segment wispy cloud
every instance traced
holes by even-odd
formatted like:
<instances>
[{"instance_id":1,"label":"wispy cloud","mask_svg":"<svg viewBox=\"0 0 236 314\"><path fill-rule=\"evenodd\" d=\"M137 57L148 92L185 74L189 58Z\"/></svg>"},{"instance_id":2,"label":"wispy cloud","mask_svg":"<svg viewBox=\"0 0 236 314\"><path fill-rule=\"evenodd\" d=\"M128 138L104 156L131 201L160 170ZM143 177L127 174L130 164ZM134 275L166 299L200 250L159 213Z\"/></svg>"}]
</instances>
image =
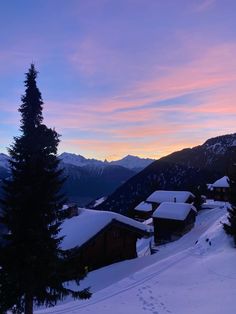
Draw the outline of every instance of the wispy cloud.
<instances>
[{"instance_id":1,"label":"wispy cloud","mask_svg":"<svg viewBox=\"0 0 236 314\"><path fill-rule=\"evenodd\" d=\"M194 5L194 10L197 12L202 12L207 10L214 6L214 5L216 1L217 0L197 0L195 4Z\"/></svg>"}]
</instances>

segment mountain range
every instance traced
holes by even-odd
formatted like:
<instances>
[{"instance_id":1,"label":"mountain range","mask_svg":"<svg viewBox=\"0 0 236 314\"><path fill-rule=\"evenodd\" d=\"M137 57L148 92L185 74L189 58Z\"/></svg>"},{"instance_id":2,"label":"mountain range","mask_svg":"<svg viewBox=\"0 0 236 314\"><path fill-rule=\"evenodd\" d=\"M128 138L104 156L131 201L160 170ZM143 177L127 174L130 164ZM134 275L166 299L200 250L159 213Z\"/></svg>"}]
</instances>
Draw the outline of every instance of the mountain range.
<instances>
[{"instance_id":1,"label":"mountain range","mask_svg":"<svg viewBox=\"0 0 236 314\"><path fill-rule=\"evenodd\" d=\"M109 166L119 166L133 170L137 172L143 169L147 166L154 161L154 159L146 158L141 158L136 156L128 155L123 158L119 160L109 162L109 161L105 160L103 161L95 159L88 159L80 155L65 152L58 156L65 164L70 164L75 166L84 167L88 166L90 167L99 168L103 168Z\"/></svg>"},{"instance_id":2,"label":"mountain range","mask_svg":"<svg viewBox=\"0 0 236 314\"><path fill-rule=\"evenodd\" d=\"M144 159L134 156L129 155L120 160L110 162L93 159L88 159L80 155L65 152L58 156L61 160L61 165L64 169L64 174L67 178L63 186L63 190L69 202L75 202L82 206L83 206L95 199L111 194L116 188L155 160L149 159ZM5 178L10 175L8 162L9 158L6 154L0 154L0 180Z\"/></svg>"},{"instance_id":3,"label":"mountain range","mask_svg":"<svg viewBox=\"0 0 236 314\"><path fill-rule=\"evenodd\" d=\"M82 206L88 205L91 201L104 196L108 196L105 201L96 207L97 209L110 210L129 215L130 210L134 208L139 202L143 200L156 189L190 190L195 193L206 193L206 183L210 183L222 176L226 174L230 161L235 155L233 148L236 144L236 133L208 139L204 144L191 148L187 148L164 157L155 161L151 159L145 159L129 155L120 160L111 162L92 159L87 159L83 156L69 153L64 153L59 156L61 160L61 165L64 169L64 174L67 178L63 187L65 193L69 202L75 202ZM0 180L10 175L8 167L8 156L0 153Z\"/></svg>"}]
</instances>

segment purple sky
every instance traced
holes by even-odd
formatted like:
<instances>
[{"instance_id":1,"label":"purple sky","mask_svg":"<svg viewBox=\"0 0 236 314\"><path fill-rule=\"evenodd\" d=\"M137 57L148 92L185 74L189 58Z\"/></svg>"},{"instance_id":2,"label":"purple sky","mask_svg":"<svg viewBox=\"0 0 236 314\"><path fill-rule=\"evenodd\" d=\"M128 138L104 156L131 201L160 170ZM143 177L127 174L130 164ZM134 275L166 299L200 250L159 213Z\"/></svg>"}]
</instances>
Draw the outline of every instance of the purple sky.
<instances>
[{"instance_id":1,"label":"purple sky","mask_svg":"<svg viewBox=\"0 0 236 314\"><path fill-rule=\"evenodd\" d=\"M157 158L179 149L198 145L210 137L228 133L236 133L236 0L63 0L13 0L0 2L0 118L0 151L5 152L18 132L20 119L17 109L20 104L20 98L24 91L24 74L33 61L39 71L38 84L45 102L44 111L45 123L49 126L54 127L62 136L59 150L72 152L100 159L117 159L128 154Z\"/></svg>"}]
</instances>

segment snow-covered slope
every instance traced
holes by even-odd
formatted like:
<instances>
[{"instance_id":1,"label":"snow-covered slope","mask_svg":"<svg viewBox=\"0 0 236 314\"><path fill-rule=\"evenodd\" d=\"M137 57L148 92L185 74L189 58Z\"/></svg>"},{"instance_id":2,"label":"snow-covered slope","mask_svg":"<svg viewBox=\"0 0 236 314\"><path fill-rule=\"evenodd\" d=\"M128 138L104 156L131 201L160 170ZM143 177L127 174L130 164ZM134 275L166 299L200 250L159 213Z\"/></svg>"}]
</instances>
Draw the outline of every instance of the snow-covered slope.
<instances>
[{"instance_id":1,"label":"snow-covered slope","mask_svg":"<svg viewBox=\"0 0 236 314\"><path fill-rule=\"evenodd\" d=\"M236 146L236 133L227 135L223 136L220 136L213 138L207 140L203 145L206 149L208 152L220 155L225 154L229 148L229 147L233 147Z\"/></svg>"},{"instance_id":2,"label":"snow-covered slope","mask_svg":"<svg viewBox=\"0 0 236 314\"><path fill-rule=\"evenodd\" d=\"M8 162L9 158L6 154L0 153L0 167L2 167L8 169L9 167L9 166Z\"/></svg>"},{"instance_id":3,"label":"snow-covered slope","mask_svg":"<svg viewBox=\"0 0 236 314\"><path fill-rule=\"evenodd\" d=\"M89 301L70 301L57 307L39 311L37 313L44 313L105 314L127 314L131 313L142 314L164 314L168 313L179 314L234 314L236 305L235 293L236 281L235 258L236 251L232 244L231 238L225 235L221 222L226 219L226 208L217 207L217 208L200 212L197 218L195 227L179 240L160 247L156 254L115 264L90 273L82 283L82 287L90 286L94 294Z\"/></svg>"}]
</instances>

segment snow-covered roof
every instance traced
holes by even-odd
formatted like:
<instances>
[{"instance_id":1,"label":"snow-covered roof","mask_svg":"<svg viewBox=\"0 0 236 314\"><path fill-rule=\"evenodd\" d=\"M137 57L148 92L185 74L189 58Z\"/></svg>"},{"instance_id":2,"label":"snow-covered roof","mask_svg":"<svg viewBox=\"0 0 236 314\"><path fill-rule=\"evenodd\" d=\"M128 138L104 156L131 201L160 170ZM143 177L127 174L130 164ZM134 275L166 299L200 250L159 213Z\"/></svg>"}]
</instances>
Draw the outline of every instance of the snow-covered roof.
<instances>
[{"instance_id":1,"label":"snow-covered roof","mask_svg":"<svg viewBox=\"0 0 236 314\"><path fill-rule=\"evenodd\" d=\"M191 192L187 191L172 191L158 190L154 192L145 200L148 202L160 203L167 202L172 202L185 203L188 199L190 196L194 198L195 197Z\"/></svg>"},{"instance_id":2,"label":"snow-covered roof","mask_svg":"<svg viewBox=\"0 0 236 314\"><path fill-rule=\"evenodd\" d=\"M83 245L85 243L110 223L115 220L115 221L123 223L137 229L141 232L149 232L149 227L143 224L125 216L112 212L87 209L79 209L79 215L65 220L61 226L61 230L58 236L65 236L62 242L61 247L64 249L70 249L74 247Z\"/></svg>"},{"instance_id":3,"label":"snow-covered roof","mask_svg":"<svg viewBox=\"0 0 236 314\"><path fill-rule=\"evenodd\" d=\"M221 178L214 182L211 186L211 187L216 188L227 188L229 187L229 183L228 180L229 180L228 176L225 176Z\"/></svg>"},{"instance_id":4,"label":"snow-covered roof","mask_svg":"<svg viewBox=\"0 0 236 314\"><path fill-rule=\"evenodd\" d=\"M153 217L156 218L161 218L177 220L184 220L192 209L194 211L197 213L197 211L195 207L191 204L185 203L178 203L168 202L164 202L159 205L159 206L155 211L153 214Z\"/></svg>"},{"instance_id":5,"label":"snow-covered roof","mask_svg":"<svg viewBox=\"0 0 236 314\"><path fill-rule=\"evenodd\" d=\"M144 202L142 202L135 207L135 210L138 211L147 212L151 212L152 210L152 204L148 203L147 203L143 201Z\"/></svg>"}]
</instances>

